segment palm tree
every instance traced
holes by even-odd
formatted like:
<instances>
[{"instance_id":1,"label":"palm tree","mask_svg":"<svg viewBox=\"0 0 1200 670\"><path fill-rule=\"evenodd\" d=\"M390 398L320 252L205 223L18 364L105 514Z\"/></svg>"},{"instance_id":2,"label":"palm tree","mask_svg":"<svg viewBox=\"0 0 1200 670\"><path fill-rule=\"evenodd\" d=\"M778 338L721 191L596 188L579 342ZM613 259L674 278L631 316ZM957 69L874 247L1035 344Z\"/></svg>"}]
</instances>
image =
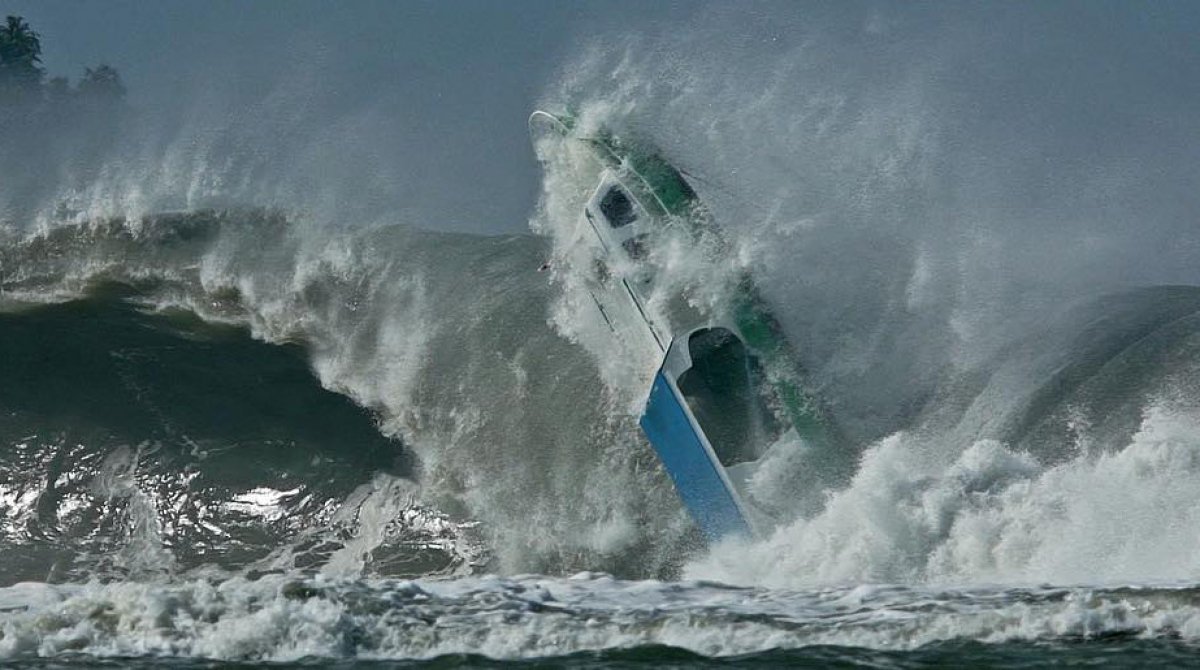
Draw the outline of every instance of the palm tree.
<instances>
[{"instance_id":1,"label":"palm tree","mask_svg":"<svg viewBox=\"0 0 1200 670\"><path fill-rule=\"evenodd\" d=\"M40 36L32 30L28 23L20 17L9 15L0 31L0 87L23 89L27 91L40 85L44 72L40 66L41 47Z\"/></svg>"},{"instance_id":2,"label":"palm tree","mask_svg":"<svg viewBox=\"0 0 1200 670\"><path fill-rule=\"evenodd\" d=\"M6 18L5 26L0 29L0 61L7 65L20 63L30 65L40 62L41 46L40 37L23 18L11 15Z\"/></svg>"}]
</instances>

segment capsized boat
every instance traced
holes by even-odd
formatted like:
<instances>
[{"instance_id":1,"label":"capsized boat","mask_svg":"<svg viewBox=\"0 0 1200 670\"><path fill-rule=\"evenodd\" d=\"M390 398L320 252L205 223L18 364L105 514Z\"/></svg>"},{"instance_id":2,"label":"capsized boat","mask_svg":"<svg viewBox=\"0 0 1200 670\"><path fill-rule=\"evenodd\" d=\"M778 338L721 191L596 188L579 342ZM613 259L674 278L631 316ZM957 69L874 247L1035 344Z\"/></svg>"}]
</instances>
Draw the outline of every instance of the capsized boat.
<instances>
[{"instance_id":1,"label":"capsized boat","mask_svg":"<svg viewBox=\"0 0 1200 670\"><path fill-rule=\"evenodd\" d=\"M747 502L746 488L757 466L775 443L800 438L817 447L828 441L828 426L815 400L803 390L796 361L779 325L747 272L719 280L732 283L721 308L703 307L679 294L653 309L650 303L661 278L649 248L668 232L725 252L720 233L685 176L650 145L617 137L608 131L578 133L574 117L537 110L530 115L529 126L535 145L548 138L582 154L591 167L585 176L596 180L579 219L579 243L587 249L587 290L613 337L622 338L628 351L656 368L639 423L698 528L711 542L734 535L754 536L772 525L771 513Z\"/></svg>"}]
</instances>

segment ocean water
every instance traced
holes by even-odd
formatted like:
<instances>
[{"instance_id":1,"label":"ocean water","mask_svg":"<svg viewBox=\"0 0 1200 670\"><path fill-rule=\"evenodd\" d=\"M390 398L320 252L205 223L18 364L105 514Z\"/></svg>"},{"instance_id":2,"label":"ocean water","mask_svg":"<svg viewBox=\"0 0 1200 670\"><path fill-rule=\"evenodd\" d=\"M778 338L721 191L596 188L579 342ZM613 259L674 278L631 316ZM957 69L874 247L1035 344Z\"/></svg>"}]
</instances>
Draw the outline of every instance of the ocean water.
<instances>
[{"instance_id":1,"label":"ocean water","mask_svg":"<svg viewBox=\"0 0 1200 670\"><path fill-rule=\"evenodd\" d=\"M65 131L48 120L0 120L0 664L6 667L879 667L1194 666L1200 656L1200 229L1195 224L1197 122L1184 92L1198 63L1185 10L1171 5L1166 17L1099 5L911 8L756 5L754 12L716 4L665 30L610 25L578 45L528 102L652 143L684 171L724 234L725 246L662 238L648 253L663 271L650 310L679 293L698 305L720 304L727 277L752 273L798 352L804 377L831 417L837 438L820 448L797 441L775 448L751 487L780 523L760 538L705 545L636 425L649 373L598 317L582 285L578 211L596 177L572 148L545 142L490 159L540 170L521 233L471 234L385 197L425 156L361 162L385 113L329 104L317 83L289 79L247 109L197 108L182 122L130 107L128 120Z\"/></svg>"},{"instance_id":2,"label":"ocean water","mask_svg":"<svg viewBox=\"0 0 1200 670\"><path fill-rule=\"evenodd\" d=\"M1200 448L1194 392L1200 290L1178 286L1139 289L1088 303L989 361L987 379L966 384L952 422L933 411L919 430L896 430L860 447L851 479L826 485L814 513L796 482L820 486L803 446L772 461L757 491L793 518L761 541L703 546L636 428L636 396L608 383L586 340L559 326L572 306L570 278L549 280L535 268L554 248L540 237L447 235L390 227L333 238L315 249L287 245L287 219L258 209L148 216L134 232L127 220L69 225L11 240L4 247L2 490L3 580L0 590L0 654L19 667L294 665L466 666L869 666L1190 663L1200 640L1195 527L1200 520ZM464 264L493 281L455 279Z\"/></svg>"}]
</instances>

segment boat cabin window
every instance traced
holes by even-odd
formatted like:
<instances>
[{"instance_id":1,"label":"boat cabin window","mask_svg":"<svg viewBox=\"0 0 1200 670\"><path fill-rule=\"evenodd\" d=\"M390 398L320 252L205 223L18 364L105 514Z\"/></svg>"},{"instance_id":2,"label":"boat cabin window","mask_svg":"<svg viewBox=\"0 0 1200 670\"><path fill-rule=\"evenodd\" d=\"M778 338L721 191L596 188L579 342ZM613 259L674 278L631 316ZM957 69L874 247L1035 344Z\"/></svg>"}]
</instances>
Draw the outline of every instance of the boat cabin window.
<instances>
[{"instance_id":1,"label":"boat cabin window","mask_svg":"<svg viewBox=\"0 0 1200 670\"><path fill-rule=\"evenodd\" d=\"M677 379L677 385L713 448L721 464L726 467L758 459L779 436L781 429L763 396L764 376L758 361L746 348L741 339L725 328L710 328L695 332L689 339L688 345L693 365Z\"/></svg>"},{"instance_id":2,"label":"boat cabin window","mask_svg":"<svg viewBox=\"0 0 1200 670\"><path fill-rule=\"evenodd\" d=\"M600 201L599 208L613 228L620 228L633 222L638 218L631 200L621 187L614 185L607 192Z\"/></svg>"}]
</instances>

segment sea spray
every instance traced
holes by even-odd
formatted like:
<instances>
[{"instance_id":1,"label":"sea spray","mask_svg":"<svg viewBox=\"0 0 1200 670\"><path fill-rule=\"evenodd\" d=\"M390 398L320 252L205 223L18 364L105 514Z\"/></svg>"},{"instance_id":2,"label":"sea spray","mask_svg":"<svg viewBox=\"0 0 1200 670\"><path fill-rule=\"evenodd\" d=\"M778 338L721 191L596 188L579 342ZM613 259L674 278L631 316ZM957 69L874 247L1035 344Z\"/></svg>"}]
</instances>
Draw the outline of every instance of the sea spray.
<instances>
[{"instance_id":1,"label":"sea spray","mask_svg":"<svg viewBox=\"0 0 1200 670\"><path fill-rule=\"evenodd\" d=\"M1131 443L1111 453L1089 453L1056 465L1044 467L1028 454L1012 451L996 441L978 441L951 458L928 448L917 434L896 434L869 448L850 487L833 495L825 512L781 528L760 543L733 542L715 548L709 556L687 565L688 578L781 588L799 588L831 583L1038 583L1075 584L1196 580L1200 573L1196 542L1191 530L1200 518L1200 504L1193 494L1200 482L1200 416L1151 405Z\"/></svg>"}]
</instances>

